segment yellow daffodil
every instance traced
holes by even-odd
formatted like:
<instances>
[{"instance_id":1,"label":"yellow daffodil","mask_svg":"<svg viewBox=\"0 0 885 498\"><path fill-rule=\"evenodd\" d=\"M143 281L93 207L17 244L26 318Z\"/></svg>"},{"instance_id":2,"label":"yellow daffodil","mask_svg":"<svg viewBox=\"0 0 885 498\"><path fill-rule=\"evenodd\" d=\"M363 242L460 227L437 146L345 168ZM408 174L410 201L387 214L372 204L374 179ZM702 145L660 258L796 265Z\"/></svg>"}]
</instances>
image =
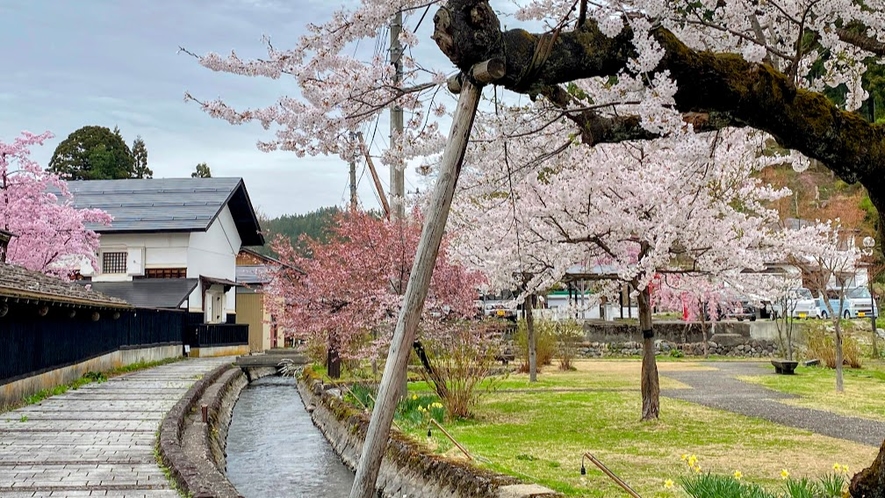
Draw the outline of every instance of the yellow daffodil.
<instances>
[{"instance_id":1,"label":"yellow daffodil","mask_svg":"<svg viewBox=\"0 0 885 498\"><path fill-rule=\"evenodd\" d=\"M849 473L849 469L847 465L842 465L841 470L844 473Z\"/></svg>"},{"instance_id":2,"label":"yellow daffodil","mask_svg":"<svg viewBox=\"0 0 885 498\"><path fill-rule=\"evenodd\" d=\"M666 480L665 480L663 485L665 489L671 489L674 487L674 483L673 480L669 479L668 479Z\"/></svg>"},{"instance_id":3,"label":"yellow daffodil","mask_svg":"<svg viewBox=\"0 0 885 498\"><path fill-rule=\"evenodd\" d=\"M736 470L733 475L736 480L738 480L742 479L743 475L741 471L737 470Z\"/></svg>"},{"instance_id":4,"label":"yellow daffodil","mask_svg":"<svg viewBox=\"0 0 885 498\"><path fill-rule=\"evenodd\" d=\"M413 394L411 398L413 400L417 400L418 398L416 394Z\"/></svg>"},{"instance_id":5,"label":"yellow daffodil","mask_svg":"<svg viewBox=\"0 0 885 498\"><path fill-rule=\"evenodd\" d=\"M686 462L689 456L688 454L682 454L681 456L681 460Z\"/></svg>"},{"instance_id":6,"label":"yellow daffodil","mask_svg":"<svg viewBox=\"0 0 885 498\"><path fill-rule=\"evenodd\" d=\"M697 464L698 460L696 456L697 455L691 454L693 455L689 456L687 462L689 467L695 467Z\"/></svg>"},{"instance_id":7,"label":"yellow daffodil","mask_svg":"<svg viewBox=\"0 0 885 498\"><path fill-rule=\"evenodd\" d=\"M697 466L693 467L695 472L697 473L701 473L701 467L699 465L695 465Z\"/></svg>"},{"instance_id":8,"label":"yellow daffodil","mask_svg":"<svg viewBox=\"0 0 885 498\"><path fill-rule=\"evenodd\" d=\"M837 472L841 471L842 466L838 463L834 463L833 465L833 469L836 473Z\"/></svg>"},{"instance_id":9,"label":"yellow daffodil","mask_svg":"<svg viewBox=\"0 0 885 498\"><path fill-rule=\"evenodd\" d=\"M786 469L782 469L780 473L781 479L785 480L788 479L790 474L789 473Z\"/></svg>"}]
</instances>

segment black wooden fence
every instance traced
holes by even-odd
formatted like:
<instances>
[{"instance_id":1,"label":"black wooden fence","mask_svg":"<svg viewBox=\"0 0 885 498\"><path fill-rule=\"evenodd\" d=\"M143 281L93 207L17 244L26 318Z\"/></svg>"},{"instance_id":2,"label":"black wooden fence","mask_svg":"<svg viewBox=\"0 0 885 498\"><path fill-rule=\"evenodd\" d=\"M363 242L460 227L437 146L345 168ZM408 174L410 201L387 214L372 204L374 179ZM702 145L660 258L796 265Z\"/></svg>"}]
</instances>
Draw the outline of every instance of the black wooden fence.
<instances>
[{"instance_id":1,"label":"black wooden fence","mask_svg":"<svg viewBox=\"0 0 885 498\"><path fill-rule=\"evenodd\" d=\"M38 308L32 304L9 303L6 315L0 318L0 385L16 380L91 359L121 349L176 344L181 344L185 313L177 310L99 310L62 308L50 307L46 316L40 316Z\"/></svg>"},{"instance_id":2,"label":"black wooden fence","mask_svg":"<svg viewBox=\"0 0 885 498\"><path fill-rule=\"evenodd\" d=\"M202 314L170 309L99 310L80 308L62 308L50 306L46 316L40 316L38 306L34 304L7 303L6 314L0 317L0 385L87 360L122 349L178 344L185 344L196 347L248 345L248 324L201 324Z\"/></svg>"},{"instance_id":3,"label":"black wooden fence","mask_svg":"<svg viewBox=\"0 0 885 498\"><path fill-rule=\"evenodd\" d=\"M185 332L184 343L194 347L209 347L222 346L243 345L248 344L248 337L249 335L248 324L199 324L188 327Z\"/></svg>"}]
</instances>

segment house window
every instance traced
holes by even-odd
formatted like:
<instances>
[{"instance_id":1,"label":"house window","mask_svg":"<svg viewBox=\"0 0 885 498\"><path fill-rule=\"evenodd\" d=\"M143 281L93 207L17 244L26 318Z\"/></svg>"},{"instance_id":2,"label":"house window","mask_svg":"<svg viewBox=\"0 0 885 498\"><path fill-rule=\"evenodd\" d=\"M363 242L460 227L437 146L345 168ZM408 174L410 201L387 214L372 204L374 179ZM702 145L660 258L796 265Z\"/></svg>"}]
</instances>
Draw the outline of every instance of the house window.
<instances>
[{"instance_id":1,"label":"house window","mask_svg":"<svg viewBox=\"0 0 885 498\"><path fill-rule=\"evenodd\" d=\"M127 252L123 251L124 252L104 252L102 255L102 272L109 274L121 274L126 273L127 267Z\"/></svg>"},{"instance_id":2,"label":"house window","mask_svg":"<svg viewBox=\"0 0 885 498\"><path fill-rule=\"evenodd\" d=\"M187 278L187 268L147 268L145 272L144 278L162 278L166 279L171 278Z\"/></svg>"}]
</instances>

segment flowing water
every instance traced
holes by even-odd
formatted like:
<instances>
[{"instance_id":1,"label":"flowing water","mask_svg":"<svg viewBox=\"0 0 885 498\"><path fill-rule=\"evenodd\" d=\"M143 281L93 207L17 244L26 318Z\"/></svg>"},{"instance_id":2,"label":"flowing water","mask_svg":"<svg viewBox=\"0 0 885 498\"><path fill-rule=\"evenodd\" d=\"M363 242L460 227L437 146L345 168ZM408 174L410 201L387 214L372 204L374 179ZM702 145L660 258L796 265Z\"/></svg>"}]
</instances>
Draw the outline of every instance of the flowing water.
<instances>
[{"instance_id":1,"label":"flowing water","mask_svg":"<svg viewBox=\"0 0 885 498\"><path fill-rule=\"evenodd\" d=\"M227 474L230 481L245 498L348 497L354 478L353 473L344 465L323 436L313 424L294 385L294 379L273 376L260 379L246 386L234 408L227 441Z\"/></svg>"}]
</instances>

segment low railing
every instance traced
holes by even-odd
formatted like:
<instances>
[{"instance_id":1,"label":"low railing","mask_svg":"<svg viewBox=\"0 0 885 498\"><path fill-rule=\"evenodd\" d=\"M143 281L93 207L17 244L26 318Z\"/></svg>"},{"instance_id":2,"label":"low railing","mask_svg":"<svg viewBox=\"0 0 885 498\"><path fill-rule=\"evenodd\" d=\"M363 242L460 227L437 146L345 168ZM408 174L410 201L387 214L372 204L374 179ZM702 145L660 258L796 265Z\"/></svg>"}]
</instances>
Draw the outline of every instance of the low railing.
<instances>
[{"instance_id":1,"label":"low railing","mask_svg":"<svg viewBox=\"0 0 885 498\"><path fill-rule=\"evenodd\" d=\"M248 344L249 333L248 324L200 324L188 329L185 334L184 343L192 348L221 346L244 345Z\"/></svg>"}]
</instances>

